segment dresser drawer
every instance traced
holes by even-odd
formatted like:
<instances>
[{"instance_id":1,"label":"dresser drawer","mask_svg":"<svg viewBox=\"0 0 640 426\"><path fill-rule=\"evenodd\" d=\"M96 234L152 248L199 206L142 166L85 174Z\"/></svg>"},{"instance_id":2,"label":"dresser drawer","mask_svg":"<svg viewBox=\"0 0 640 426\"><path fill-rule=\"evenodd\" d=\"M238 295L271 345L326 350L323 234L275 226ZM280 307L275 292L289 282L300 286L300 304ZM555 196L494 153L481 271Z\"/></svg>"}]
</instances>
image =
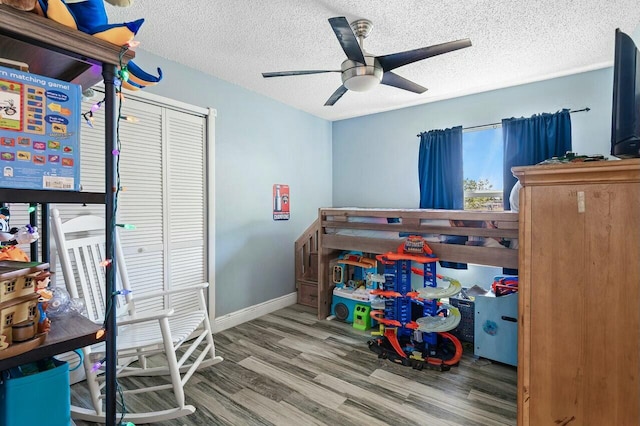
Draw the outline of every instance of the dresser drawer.
<instances>
[{"instance_id":1,"label":"dresser drawer","mask_svg":"<svg viewBox=\"0 0 640 426\"><path fill-rule=\"evenodd\" d=\"M297 300L299 304L312 307L317 308L318 302L318 288L317 283L302 281L298 281L298 290L297 288L298 294Z\"/></svg>"}]
</instances>

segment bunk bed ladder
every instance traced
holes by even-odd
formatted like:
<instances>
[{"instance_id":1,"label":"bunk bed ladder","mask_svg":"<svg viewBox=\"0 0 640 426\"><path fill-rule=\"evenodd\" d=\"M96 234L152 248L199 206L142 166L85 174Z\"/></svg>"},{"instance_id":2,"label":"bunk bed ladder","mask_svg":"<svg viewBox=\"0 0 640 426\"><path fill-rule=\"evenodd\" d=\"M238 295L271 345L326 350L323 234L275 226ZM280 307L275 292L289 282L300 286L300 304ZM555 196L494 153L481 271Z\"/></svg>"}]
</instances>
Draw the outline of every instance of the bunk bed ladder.
<instances>
[{"instance_id":1,"label":"bunk bed ladder","mask_svg":"<svg viewBox=\"0 0 640 426\"><path fill-rule=\"evenodd\" d=\"M295 242L294 246L295 270L295 282L298 293L297 303L312 307L317 309L318 297L318 236L320 229L320 223L317 218L301 235Z\"/></svg>"}]
</instances>

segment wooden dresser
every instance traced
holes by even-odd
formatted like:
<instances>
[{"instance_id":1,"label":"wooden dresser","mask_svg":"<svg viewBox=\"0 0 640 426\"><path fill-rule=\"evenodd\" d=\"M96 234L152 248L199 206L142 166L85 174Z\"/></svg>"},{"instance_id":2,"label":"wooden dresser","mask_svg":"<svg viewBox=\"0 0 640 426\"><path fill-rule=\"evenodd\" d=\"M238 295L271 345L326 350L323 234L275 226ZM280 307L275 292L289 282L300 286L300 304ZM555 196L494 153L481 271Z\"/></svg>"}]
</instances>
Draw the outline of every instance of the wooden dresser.
<instances>
[{"instance_id":1,"label":"wooden dresser","mask_svg":"<svg viewBox=\"0 0 640 426\"><path fill-rule=\"evenodd\" d=\"M523 186L520 195L519 268L518 425L640 425L640 159L579 163L512 168Z\"/></svg>"}]
</instances>

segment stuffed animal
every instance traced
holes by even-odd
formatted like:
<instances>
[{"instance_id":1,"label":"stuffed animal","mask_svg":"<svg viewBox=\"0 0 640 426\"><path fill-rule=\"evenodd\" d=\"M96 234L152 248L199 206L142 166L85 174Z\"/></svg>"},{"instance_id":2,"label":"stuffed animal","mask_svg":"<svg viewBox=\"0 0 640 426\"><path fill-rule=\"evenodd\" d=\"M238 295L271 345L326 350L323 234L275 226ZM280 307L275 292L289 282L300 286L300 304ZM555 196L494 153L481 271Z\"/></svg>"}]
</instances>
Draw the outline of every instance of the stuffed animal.
<instances>
[{"instance_id":1,"label":"stuffed animal","mask_svg":"<svg viewBox=\"0 0 640 426\"><path fill-rule=\"evenodd\" d=\"M132 0L103 0L110 4L114 6L123 7L128 7L132 5L133 5L134 1ZM72 3L79 3L84 1L86 0L65 0L65 3L69 4Z\"/></svg>"},{"instance_id":2,"label":"stuffed animal","mask_svg":"<svg viewBox=\"0 0 640 426\"><path fill-rule=\"evenodd\" d=\"M31 11L35 8L38 3L38 0L0 0L0 4L6 4L14 8L25 11ZM133 0L104 0L108 3L114 6L125 7L131 6L133 4ZM66 4L80 2L85 0L66 0Z\"/></svg>"},{"instance_id":3,"label":"stuffed animal","mask_svg":"<svg viewBox=\"0 0 640 426\"><path fill-rule=\"evenodd\" d=\"M37 2L37 0L0 0L0 4L6 4L10 6L19 10L28 11L29 11L33 10Z\"/></svg>"},{"instance_id":4,"label":"stuffed animal","mask_svg":"<svg viewBox=\"0 0 640 426\"><path fill-rule=\"evenodd\" d=\"M132 22L113 24L109 24L104 4L105 1L114 6L126 7L132 4L134 0L0 0L0 4L4 3L21 10L32 11L66 26L89 34L119 46L130 45L145 19L139 19ZM126 65L127 73L121 73L129 78L123 78L122 87L129 90L136 90L156 84L162 79L162 72L160 68L157 69L158 75L157 77L144 71L131 61Z\"/></svg>"},{"instance_id":5,"label":"stuffed animal","mask_svg":"<svg viewBox=\"0 0 640 426\"><path fill-rule=\"evenodd\" d=\"M18 244L31 244L39 239L38 228L28 224L20 228L13 228L9 226L10 216L10 212L9 207L3 205L0 209L0 246Z\"/></svg>"},{"instance_id":6,"label":"stuffed animal","mask_svg":"<svg viewBox=\"0 0 640 426\"><path fill-rule=\"evenodd\" d=\"M122 46L126 45L132 41L135 35L143 23L145 19L140 19L133 22L122 23L118 24L109 24L103 0L89 0L75 1L53 0L38 0L38 6L34 9L37 13L64 25L81 31L117 45Z\"/></svg>"}]
</instances>

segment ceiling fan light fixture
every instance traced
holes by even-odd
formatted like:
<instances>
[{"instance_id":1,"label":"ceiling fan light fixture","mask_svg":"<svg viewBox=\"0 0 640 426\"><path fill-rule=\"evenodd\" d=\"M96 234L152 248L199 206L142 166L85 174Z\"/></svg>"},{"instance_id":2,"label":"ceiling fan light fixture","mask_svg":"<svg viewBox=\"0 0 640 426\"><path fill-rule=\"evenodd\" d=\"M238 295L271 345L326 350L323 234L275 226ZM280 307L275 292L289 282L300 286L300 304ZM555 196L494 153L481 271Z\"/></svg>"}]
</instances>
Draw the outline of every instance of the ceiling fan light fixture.
<instances>
[{"instance_id":1,"label":"ceiling fan light fixture","mask_svg":"<svg viewBox=\"0 0 640 426\"><path fill-rule=\"evenodd\" d=\"M375 60L375 58L369 55L365 55L366 65L349 60L344 61L341 66L342 70L342 76L343 85L348 89L354 91L361 92L370 90L377 86L381 81L383 76L383 70Z\"/></svg>"},{"instance_id":2,"label":"ceiling fan light fixture","mask_svg":"<svg viewBox=\"0 0 640 426\"><path fill-rule=\"evenodd\" d=\"M377 76L373 75L357 75L350 78L344 81L344 86L348 89L353 91L362 92L370 90L377 86L380 82L380 80Z\"/></svg>"}]
</instances>

